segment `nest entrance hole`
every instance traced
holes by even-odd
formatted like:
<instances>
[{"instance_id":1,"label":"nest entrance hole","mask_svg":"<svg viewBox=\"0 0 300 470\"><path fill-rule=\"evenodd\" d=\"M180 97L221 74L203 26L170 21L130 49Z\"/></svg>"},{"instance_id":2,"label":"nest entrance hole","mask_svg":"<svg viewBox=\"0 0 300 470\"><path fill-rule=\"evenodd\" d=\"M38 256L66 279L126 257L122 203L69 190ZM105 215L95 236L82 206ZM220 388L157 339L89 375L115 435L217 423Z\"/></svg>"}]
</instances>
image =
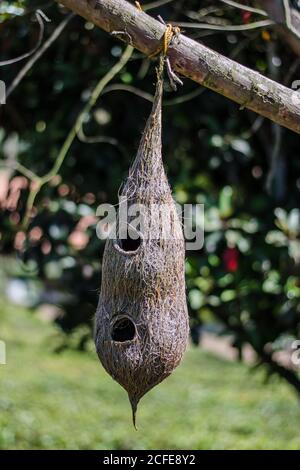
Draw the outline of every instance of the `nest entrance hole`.
<instances>
[{"instance_id":1,"label":"nest entrance hole","mask_svg":"<svg viewBox=\"0 0 300 470\"><path fill-rule=\"evenodd\" d=\"M141 244L141 238L139 237L136 239L135 239L128 237L129 238L119 240L119 245L122 250L126 252L130 252L137 251Z\"/></svg>"},{"instance_id":2,"label":"nest entrance hole","mask_svg":"<svg viewBox=\"0 0 300 470\"><path fill-rule=\"evenodd\" d=\"M126 317L122 316L124 317L119 317L114 323L112 327L111 336L113 341L117 342L121 342L132 341L135 337L136 333L136 329L134 324L130 318Z\"/></svg>"},{"instance_id":3,"label":"nest entrance hole","mask_svg":"<svg viewBox=\"0 0 300 470\"><path fill-rule=\"evenodd\" d=\"M140 233L135 229L132 227L127 226L125 233L126 236L122 237L117 240L117 243L119 247L123 252L130 253L134 254L138 250L142 243L142 237Z\"/></svg>"}]
</instances>

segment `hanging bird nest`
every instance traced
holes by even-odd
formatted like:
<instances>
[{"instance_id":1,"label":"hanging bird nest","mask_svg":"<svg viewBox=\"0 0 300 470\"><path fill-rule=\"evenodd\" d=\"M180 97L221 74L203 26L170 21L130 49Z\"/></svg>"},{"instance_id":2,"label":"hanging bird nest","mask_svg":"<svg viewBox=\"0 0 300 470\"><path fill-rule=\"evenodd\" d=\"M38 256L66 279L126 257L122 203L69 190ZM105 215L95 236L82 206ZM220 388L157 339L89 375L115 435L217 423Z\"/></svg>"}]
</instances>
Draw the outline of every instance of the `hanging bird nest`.
<instances>
[{"instance_id":1,"label":"hanging bird nest","mask_svg":"<svg viewBox=\"0 0 300 470\"><path fill-rule=\"evenodd\" d=\"M134 424L137 405L142 396L172 373L179 363L186 348L188 336L188 318L186 301L184 267L185 253L182 229L162 162L161 125L161 108L163 85L161 61L153 107L142 137L137 155L121 193L117 224L117 237L107 239L103 259L101 292L96 315L96 326L95 337L97 352L105 370L127 391L132 407ZM122 211L127 205L128 213L138 205L143 223L136 227L133 216L124 217Z\"/></svg>"}]
</instances>

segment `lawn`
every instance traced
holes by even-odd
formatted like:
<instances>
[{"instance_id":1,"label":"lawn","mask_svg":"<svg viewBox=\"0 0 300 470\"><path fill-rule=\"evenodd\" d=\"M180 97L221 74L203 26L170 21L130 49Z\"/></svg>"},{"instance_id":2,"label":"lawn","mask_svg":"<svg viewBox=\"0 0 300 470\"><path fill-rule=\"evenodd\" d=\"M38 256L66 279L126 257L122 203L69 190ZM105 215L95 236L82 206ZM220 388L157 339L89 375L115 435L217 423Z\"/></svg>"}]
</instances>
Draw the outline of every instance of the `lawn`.
<instances>
[{"instance_id":1,"label":"lawn","mask_svg":"<svg viewBox=\"0 0 300 470\"><path fill-rule=\"evenodd\" d=\"M40 320L34 313L2 302L0 306L0 338L7 343L7 365L0 365L0 449L45 449L52 448L77 449L300 449L300 405L293 391L286 384L276 380L267 385L263 383L263 372L250 372L245 365L228 363L194 348L189 349L182 364L169 379L151 391L140 403L138 414L138 432L132 426L130 409L125 392L104 372L93 351L85 353L69 350L57 354L52 351L56 339L56 331L53 326Z\"/></svg>"}]
</instances>

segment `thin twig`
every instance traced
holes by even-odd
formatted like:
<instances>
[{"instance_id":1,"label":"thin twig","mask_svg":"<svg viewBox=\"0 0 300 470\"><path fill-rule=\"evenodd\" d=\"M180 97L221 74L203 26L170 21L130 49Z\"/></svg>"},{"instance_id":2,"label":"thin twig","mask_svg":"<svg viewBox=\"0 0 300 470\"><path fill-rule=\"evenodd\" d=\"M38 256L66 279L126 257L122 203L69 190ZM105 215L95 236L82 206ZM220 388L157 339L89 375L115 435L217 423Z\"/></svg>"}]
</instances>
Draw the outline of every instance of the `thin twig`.
<instances>
[{"instance_id":1,"label":"thin twig","mask_svg":"<svg viewBox=\"0 0 300 470\"><path fill-rule=\"evenodd\" d=\"M201 10L195 11L183 11L182 13L189 18L195 20L205 19L205 21L207 17L212 18L210 15L213 13L216 15L216 14L220 14L224 12L224 7L220 7L213 6L209 7L203 8ZM217 17L215 16L214 16L215 19Z\"/></svg>"},{"instance_id":2,"label":"thin twig","mask_svg":"<svg viewBox=\"0 0 300 470\"><path fill-rule=\"evenodd\" d=\"M17 161L14 165L14 169L16 170L31 181L37 182L40 179L39 176L29 169L20 163L18 162Z\"/></svg>"},{"instance_id":3,"label":"thin twig","mask_svg":"<svg viewBox=\"0 0 300 470\"><path fill-rule=\"evenodd\" d=\"M26 53L25 53L18 57L4 61L0 61L0 66L4 66L13 64L25 59L35 53L39 48L42 42L44 34L45 27L44 25L44 21L48 22L50 21L48 17L40 10L37 10L35 13L36 18L38 22L40 30L39 31L39 35L37 43L33 49Z\"/></svg>"},{"instance_id":4,"label":"thin twig","mask_svg":"<svg viewBox=\"0 0 300 470\"><path fill-rule=\"evenodd\" d=\"M7 99L24 77L36 62L47 50L58 37L67 25L71 18L75 16L72 12L60 23L49 38L45 42L36 52L31 58L19 72L10 85L7 90L6 97Z\"/></svg>"},{"instance_id":5,"label":"thin twig","mask_svg":"<svg viewBox=\"0 0 300 470\"><path fill-rule=\"evenodd\" d=\"M235 1L229 0L219 0L222 2L230 6L243 10L255 13L260 15L267 16L268 16L267 12L261 9L255 8L245 5L239 3Z\"/></svg>"},{"instance_id":6,"label":"thin twig","mask_svg":"<svg viewBox=\"0 0 300 470\"><path fill-rule=\"evenodd\" d=\"M282 133L283 129L279 125L272 123L272 129L274 138L273 143L273 147L271 153L270 164L270 168L267 176L266 183L266 188L269 194L271 192L273 183L275 179L278 168L278 162L281 155L282 143L282 139L283 135Z\"/></svg>"},{"instance_id":7,"label":"thin twig","mask_svg":"<svg viewBox=\"0 0 300 470\"><path fill-rule=\"evenodd\" d=\"M285 174L281 167L280 162L284 162L285 153L283 146L283 128L277 124L272 123L272 131L274 138L272 147L270 150L270 166L266 181L266 188L270 195L274 185L274 194L276 198L282 194L282 190L285 186ZM274 65L274 59L277 55L276 42L270 41L267 46L267 50L268 68L270 77L275 80L280 80L280 69Z\"/></svg>"},{"instance_id":8,"label":"thin twig","mask_svg":"<svg viewBox=\"0 0 300 470\"><path fill-rule=\"evenodd\" d=\"M259 130L263 124L265 120L265 118L261 116L257 116L256 118L248 130L242 132L241 137L244 139L248 140L256 134Z\"/></svg>"},{"instance_id":9,"label":"thin twig","mask_svg":"<svg viewBox=\"0 0 300 470\"><path fill-rule=\"evenodd\" d=\"M203 87L199 87L194 90L181 96L178 96L172 99L168 100L164 100L163 105L164 106L172 106L182 104L187 102L199 96L204 93L207 89Z\"/></svg>"},{"instance_id":10,"label":"thin twig","mask_svg":"<svg viewBox=\"0 0 300 470\"><path fill-rule=\"evenodd\" d=\"M102 95L109 93L112 91L126 91L134 94L150 102L153 102L153 95L135 87L130 85L121 84L117 83L118 84L113 84L106 87L103 91Z\"/></svg>"},{"instance_id":11,"label":"thin twig","mask_svg":"<svg viewBox=\"0 0 300 470\"><path fill-rule=\"evenodd\" d=\"M106 143L114 146L118 146L118 142L117 139L111 137L105 136L87 136L84 132L82 128L80 128L77 133L77 136L80 141L84 143L92 144L97 143Z\"/></svg>"},{"instance_id":12,"label":"thin twig","mask_svg":"<svg viewBox=\"0 0 300 470\"><path fill-rule=\"evenodd\" d=\"M62 147L52 168L42 179L44 184L50 181L59 171L62 165L68 151L77 133L81 128L85 118L95 104L102 91L109 82L114 78L116 74L120 72L130 58L133 51L132 46L127 46L123 54L120 59L108 72L98 83L92 93L90 98L88 102L84 107L77 118L75 123L73 127L69 133Z\"/></svg>"},{"instance_id":13,"label":"thin twig","mask_svg":"<svg viewBox=\"0 0 300 470\"><path fill-rule=\"evenodd\" d=\"M159 7L165 5L174 1L175 0L157 0L144 5L142 7L144 11L148 11Z\"/></svg>"},{"instance_id":14,"label":"thin twig","mask_svg":"<svg viewBox=\"0 0 300 470\"><path fill-rule=\"evenodd\" d=\"M69 150L77 134L82 127L85 118L95 104L101 93L110 81L119 73L129 60L133 52L133 46L128 45L117 63L108 71L104 77L102 77L94 89L88 102L79 114L72 128L66 138L58 154L51 170L43 176L35 180L36 184L30 192L27 202L26 209L26 213L23 222L25 229L28 225L36 197L43 186L49 182L52 178L58 174L63 164Z\"/></svg>"},{"instance_id":15,"label":"thin twig","mask_svg":"<svg viewBox=\"0 0 300 470\"><path fill-rule=\"evenodd\" d=\"M240 25L214 25L206 23L200 23L178 22L172 22L173 25L185 28L198 29L207 29L225 31L242 31L265 27L270 26L276 24L271 20L263 20L261 21L257 21L252 23Z\"/></svg>"},{"instance_id":16,"label":"thin twig","mask_svg":"<svg viewBox=\"0 0 300 470\"><path fill-rule=\"evenodd\" d=\"M153 102L153 95L142 90L136 87L129 85L121 84L117 84L109 85L103 90L102 95L106 94L113 91L125 91L133 94L141 98L147 100L145 101ZM200 95L207 90L205 88L197 87L196 89L188 93L169 100L164 100L162 104L163 108L165 105L166 107L170 106L177 105L184 103Z\"/></svg>"},{"instance_id":17,"label":"thin twig","mask_svg":"<svg viewBox=\"0 0 300 470\"><path fill-rule=\"evenodd\" d=\"M295 60L292 64L288 71L288 72L284 81L284 85L289 86L290 86L290 83L294 75L298 69L300 65L300 57L299 57L295 59Z\"/></svg>"}]
</instances>

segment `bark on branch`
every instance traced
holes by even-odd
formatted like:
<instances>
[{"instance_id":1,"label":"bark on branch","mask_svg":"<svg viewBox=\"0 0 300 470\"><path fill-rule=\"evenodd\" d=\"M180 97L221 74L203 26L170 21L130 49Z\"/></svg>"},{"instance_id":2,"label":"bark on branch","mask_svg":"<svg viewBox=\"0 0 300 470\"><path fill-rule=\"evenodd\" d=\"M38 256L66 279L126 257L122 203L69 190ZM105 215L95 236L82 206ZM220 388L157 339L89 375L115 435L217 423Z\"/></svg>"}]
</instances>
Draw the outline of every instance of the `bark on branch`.
<instances>
[{"instance_id":1,"label":"bark on branch","mask_svg":"<svg viewBox=\"0 0 300 470\"><path fill-rule=\"evenodd\" d=\"M182 75L232 100L240 105L253 111L295 132L300 134L300 97L299 93L273 81L250 69L235 62L181 34L170 46L168 53L173 69ZM62 4L109 33L113 33L120 39L131 44L137 49L147 55L156 50L162 39L165 30L165 26L133 5L124 0L57 0Z\"/></svg>"}]
</instances>

